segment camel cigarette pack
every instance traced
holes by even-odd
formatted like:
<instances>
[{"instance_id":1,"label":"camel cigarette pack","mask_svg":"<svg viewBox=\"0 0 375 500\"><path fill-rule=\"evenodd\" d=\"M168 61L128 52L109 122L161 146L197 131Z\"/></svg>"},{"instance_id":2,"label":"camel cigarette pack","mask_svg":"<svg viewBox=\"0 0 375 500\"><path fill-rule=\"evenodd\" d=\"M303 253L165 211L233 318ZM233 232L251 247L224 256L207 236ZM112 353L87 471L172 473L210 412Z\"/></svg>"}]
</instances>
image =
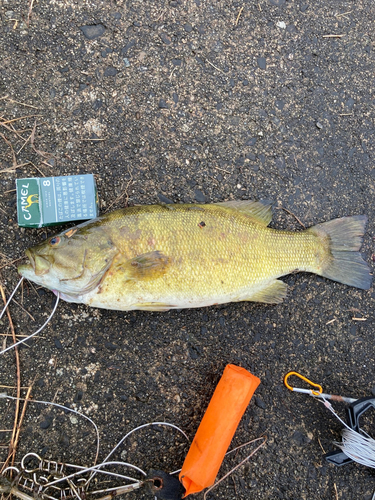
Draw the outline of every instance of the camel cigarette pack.
<instances>
[{"instance_id":1,"label":"camel cigarette pack","mask_svg":"<svg viewBox=\"0 0 375 500\"><path fill-rule=\"evenodd\" d=\"M81 221L91 219L97 217L99 212L97 192L95 180L93 174L86 174L82 175L77 175L53 177L16 179L17 202L18 222L19 226L37 228L62 224L74 221Z\"/></svg>"}]
</instances>

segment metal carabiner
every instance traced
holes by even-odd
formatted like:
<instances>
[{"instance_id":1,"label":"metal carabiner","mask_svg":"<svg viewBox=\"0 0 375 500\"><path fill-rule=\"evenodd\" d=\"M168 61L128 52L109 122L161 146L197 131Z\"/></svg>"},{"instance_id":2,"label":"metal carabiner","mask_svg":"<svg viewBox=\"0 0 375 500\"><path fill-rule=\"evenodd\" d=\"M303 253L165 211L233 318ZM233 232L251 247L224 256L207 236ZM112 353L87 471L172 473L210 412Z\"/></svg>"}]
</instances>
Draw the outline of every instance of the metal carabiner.
<instances>
[{"instance_id":1,"label":"metal carabiner","mask_svg":"<svg viewBox=\"0 0 375 500\"><path fill-rule=\"evenodd\" d=\"M286 387L290 390L294 392L297 392L304 393L316 396L320 396L321 395L323 390L321 386L311 381L302 375L297 372L293 371L287 373L284 378L284 383ZM309 389L295 388L288 384L288 378L293 375L296 376L310 385L318 389L318 391L313 390Z\"/></svg>"}]
</instances>

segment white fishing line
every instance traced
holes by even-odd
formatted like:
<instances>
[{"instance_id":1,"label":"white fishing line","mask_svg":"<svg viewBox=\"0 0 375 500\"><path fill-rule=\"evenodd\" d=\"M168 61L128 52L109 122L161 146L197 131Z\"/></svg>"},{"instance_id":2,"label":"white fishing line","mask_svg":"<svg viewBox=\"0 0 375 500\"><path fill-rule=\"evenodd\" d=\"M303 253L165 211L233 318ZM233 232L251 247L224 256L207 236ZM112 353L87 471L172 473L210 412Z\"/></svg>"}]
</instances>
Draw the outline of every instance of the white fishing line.
<instances>
[{"instance_id":1,"label":"white fishing line","mask_svg":"<svg viewBox=\"0 0 375 500\"><path fill-rule=\"evenodd\" d=\"M90 422L94 426L96 434L96 453L95 457L94 464L96 464L99 454L100 440L98 428L94 421L90 418L84 414L76 410L57 403L40 400L20 398L8 395L5 393L0 393L0 399L6 399L13 400L26 401L32 403L40 403L48 406L51 405L59 408L76 414L84 418Z\"/></svg>"},{"instance_id":2,"label":"white fishing line","mask_svg":"<svg viewBox=\"0 0 375 500\"><path fill-rule=\"evenodd\" d=\"M94 471L104 473L104 474L133 481L135 483L139 482L137 479L115 473L112 473L108 471L99 470L103 467L109 465L117 465L124 466L132 468L136 470L142 474L146 477L148 475L144 471L135 465L124 462L112 461L114 462L105 462L96 465L92 467L84 468L79 471L55 480L44 484L43 485L44 488L49 487L56 484L83 474L89 471Z\"/></svg>"},{"instance_id":3,"label":"white fishing line","mask_svg":"<svg viewBox=\"0 0 375 500\"><path fill-rule=\"evenodd\" d=\"M102 464L105 464L110 457L128 437L135 432L141 429L151 426L155 425L159 425L163 426L170 427L177 430L178 431L189 441L189 439L185 432L182 430L177 426L173 424L165 422L151 422L149 423L143 424L133 429L126 434L117 444L111 451L103 461ZM88 485L91 480L92 480L96 473L97 472L93 472L90 476L87 482Z\"/></svg>"},{"instance_id":4,"label":"white fishing line","mask_svg":"<svg viewBox=\"0 0 375 500\"><path fill-rule=\"evenodd\" d=\"M375 468L375 440L370 437L367 437L351 429L344 428L342 432L342 443L334 442L334 444L340 448L348 457L357 462L368 467Z\"/></svg>"},{"instance_id":5,"label":"white fishing line","mask_svg":"<svg viewBox=\"0 0 375 500\"><path fill-rule=\"evenodd\" d=\"M11 294L2 311L0 314L0 319L2 318L10 303L17 290L24 279L23 277L22 277Z\"/></svg>"},{"instance_id":6,"label":"white fishing line","mask_svg":"<svg viewBox=\"0 0 375 500\"><path fill-rule=\"evenodd\" d=\"M44 324L36 331L30 335L23 339L8 347L1 351L0 350L0 355L1 355L8 351L25 342L39 333L43 330L52 318L57 308L59 301L60 294L57 291L57 296L55 304L53 309L50 315ZM14 293L10 296L13 297ZM9 304L9 299L8 302Z\"/></svg>"},{"instance_id":7,"label":"white fishing line","mask_svg":"<svg viewBox=\"0 0 375 500\"><path fill-rule=\"evenodd\" d=\"M373 468L375 468L375 440L369 436L366 436L349 427L337 414L330 403L323 398L323 405L330 410L333 414L345 427L342 431L342 442L334 442L334 444L340 448L345 454L354 461L366 466Z\"/></svg>"}]
</instances>

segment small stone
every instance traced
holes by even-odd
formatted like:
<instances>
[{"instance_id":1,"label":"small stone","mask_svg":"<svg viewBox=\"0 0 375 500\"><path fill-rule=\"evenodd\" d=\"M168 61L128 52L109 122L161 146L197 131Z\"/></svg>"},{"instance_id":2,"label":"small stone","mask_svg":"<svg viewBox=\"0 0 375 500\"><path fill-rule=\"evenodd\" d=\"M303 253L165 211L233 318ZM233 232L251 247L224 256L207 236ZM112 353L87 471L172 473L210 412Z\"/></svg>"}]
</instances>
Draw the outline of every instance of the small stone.
<instances>
[{"instance_id":1,"label":"small stone","mask_svg":"<svg viewBox=\"0 0 375 500\"><path fill-rule=\"evenodd\" d=\"M146 403L148 399L147 393L146 395L145 393L141 391L135 394L135 398L139 401Z\"/></svg>"},{"instance_id":2,"label":"small stone","mask_svg":"<svg viewBox=\"0 0 375 500\"><path fill-rule=\"evenodd\" d=\"M172 59L172 64L175 66L181 66L182 62L181 59Z\"/></svg>"},{"instance_id":3,"label":"small stone","mask_svg":"<svg viewBox=\"0 0 375 500\"><path fill-rule=\"evenodd\" d=\"M295 431L293 435L292 434L292 439L300 446L302 446L307 444L312 440L307 436L303 434L303 433L299 431Z\"/></svg>"},{"instance_id":4,"label":"small stone","mask_svg":"<svg viewBox=\"0 0 375 500\"><path fill-rule=\"evenodd\" d=\"M279 110L283 110L284 106L285 106L285 102L281 99L275 101L275 105Z\"/></svg>"},{"instance_id":5,"label":"small stone","mask_svg":"<svg viewBox=\"0 0 375 500\"><path fill-rule=\"evenodd\" d=\"M300 6L300 10L301 12L305 12L308 8L309 6L306 2L305 4L301 4Z\"/></svg>"},{"instance_id":6,"label":"small stone","mask_svg":"<svg viewBox=\"0 0 375 500\"><path fill-rule=\"evenodd\" d=\"M179 100L178 94L177 93L173 93L172 97L174 102L176 103L174 104L177 104Z\"/></svg>"},{"instance_id":7,"label":"small stone","mask_svg":"<svg viewBox=\"0 0 375 500\"><path fill-rule=\"evenodd\" d=\"M242 82L243 86L248 86L249 85L249 81L246 79L245 78Z\"/></svg>"},{"instance_id":8,"label":"small stone","mask_svg":"<svg viewBox=\"0 0 375 500\"><path fill-rule=\"evenodd\" d=\"M117 73L117 69L111 66L105 69L104 74L105 77L111 77L116 75Z\"/></svg>"},{"instance_id":9,"label":"small stone","mask_svg":"<svg viewBox=\"0 0 375 500\"><path fill-rule=\"evenodd\" d=\"M59 339L55 339L55 341L54 342L57 349L62 349L63 347L63 346L60 340Z\"/></svg>"},{"instance_id":10,"label":"small stone","mask_svg":"<svg viewBox=\"0 0 375 500\"><path fill-rule=\"evenodd\" d=\"M101 36L105 32L105 28L104 25L100 24L95 24L97 25L89 25L81 26L80 28L84 35L87 39L92 40L97 38Z\"/></svg>"},{"instance_id":11,"label":"small stone","mask_svg":"<svg viewBox=\"0 0 375 500\"><path fill-rule=\"evenodd\" d=\"M136 44L135 40L130 40L121 51L121 53L123 56L126 55L129 50Z\"/></svg>"},{"instance_id":12,"label":"small stone","mask_svg":"<svg viewBox=\"0 0 375 500\"><path fill-rule=\"evenodd\" d=\"M170 45L172 42L171 38L166 34L165 33L161 33L160 36L161 39L165 44Z\"/></svg>"},{"instance_id":13,"label":"small stone","mask_svg":"<svg viewBox=\"0 0 375 500\"><path fill-rule=\"evenodd\" d=\"M69 437L68 436L64 434L60 439L59 442L60 446L64 447L65 448L69 447L70 443Z\"/></svg>"},{"instance_id":14,"label":"small stone","mask_svg":"<svg viewBox=\"0 0 375 500\"><path fill-rule=\"evenodd\" d=\"M117 12L113 14L114 19L119 20L121 19L122 15L120 12Z\"/></svg>"},{"instance_id":15,"label":"small stone","mask_svg":"<svg viewBox=\"0 0 375 500\"><path fill-rule=\"evenodd\" d=\"M189 23L185 23L184 26L183 26L186 32L190 33L192 30L193 29L191 24Z\"/></svg>"},{"instance_id":16,"label":"small stone","mask_svg":"<svg viewBox=\"0 0 375 500\"><path fill-rule=\"evenodd\" d=\"M355 101L352 97L348 98L346 102L345 103L345 104L348 109L352 109L355 103Z\"/></svg>"},{"instance_id":17,"label":"small stone","mask_svg":"<svg viewBox=\"0 0 375 500\"><path fill-rule=\"evenodd\" d=\"M256 137L252 137L250 138L245 142L245 146L254 146L256 143L257 139Z\"/></svg>"},{"instance_id":18,"label":"small stone","mask_svg":"<svg viewBox=\"0 0 375 500\"><path fill-rule=\"evenodd\" d=\"M76 394L74 398L74 402L77 403L81 402L83 397L83 391L79 390Z\"/></svg>"},{"instance_id":19,"label":"small stone","mask_svg":"<svg viewBox=\"0 0 375 500\"><path fill-rule=\"evenodd\" d=\"M266 405L262 399L258 396L255 396L255 402L256 406L257 406L262 409L266 409Z\"/></svg>"},{"instance_id":20,"label":"small stone","mask_svg":"<svg viewBox=\"0 0 375 500\"><path fill-rule=\"evenodd\" d=\"M322 129L323 127L323 126L320 122L316 122L316 126L318 129Z\"/></svg>"},{"instance_id":21,"label":"small stone","mask_svg":"<svg viewBox=\"0 0 375 500\"><path fill-rule=\"evenodd\" d=\"M193 359L198 359L200 355L197 349L198 348L193 347L189 347L189 354L192 360Z\"/></svg>"},{"instance_id":22,"label":"small stone","mask_svg":"<svg viewBox=\"0 0 375 500\"><path fill-rule=\"evenodd\" d=\"M278 21L276 24L276 26L282 29L286 29L286 23L283 21Z\"/></svg>"},{"instance_id":23,"label":"small stone","mask_svg":"<svg viewBox=\"0 0 375 500\"><path fill-rule=\"evenodd\" d=\"M112 343L107 341L106 343L105 341L105 347L110 350L113 351L117 350L118 348L118 346Z\"/></svg>"},{"instance_id":24,"label":"small stone","mask_svg":"<svg viewBox=\"0 0 375 500\"><path fill-rule=\"evenodd\" d=\"M194 193L195 195L195 200L200 203L204 203L206 202L206 198L204 194L198 189L196 189Z\"/></svg>"},{"instance_id":25,"label":"small stone","mask_svg":"<svg viewBox=\"0 0 375 500\"><path fill-rule=\"evenodd\" d=\"M92 109L96 111L100 109L103 105L103 101L99 99L96 99L92 105Z\"/></svg>"},{"instance_id":26,"label":"small stone","mask_svg":"<svg viewBox=\"0 0 375 500\"><path fill-rule=\"evenodd\" d=\"M285 4L286 0L269 0L270 4L273 5L277 6L281 6Z\"/></svg>"},{"instance_id":27,"label":"small stone","mask_svg":"<svg viewBox=\"0 0 375 500\"><path fill-rule=\"evenodd\" d=\"M266 68L266 59L264 57L260 57L257 59L257 63L259 67L259 68L265 70Z\"/></svg>"},{"instance_id":28,"label":"small stone","mask_svg":"<svg viewBox=\"0 0 375 500\"><path fill-rule=\"evenodd\" d=\"M161 193L157 193L159 194L157 195L161 203L169 204L173 204L174 202L162 194Z\"/></svg>"},{"instance_id":29,"label":"small stone","mask_svg":"<svg viewBox=\"0 0 375 500\"><path fill-rule=\"evenodd\" d=\"M129 67L130 66L130 62L128 58L124 58L123 60L125 67Z\"/></svg>"},{"instance_id":30,"label":"small stone","mask_svg":"<svg viewBox=\"0 0 375 500\"><path fill-rule=\"evenodd\" d=\"M159 104L158 103L159 108L164 109L168 109L168 106L165 100L164 99L160 99Z\"/></svg>"},{"instance_id":31,"label":"small stone","mask_svg":"<svg viewBox=\"0 0 375 500\"><path fill-rule=\"evenodd\" d=\"M53 421L53 419L50 415L46 415L44 419L40 424L40 428L43 429L48 429L51 425Z\"/></svg>"}]
</instances>

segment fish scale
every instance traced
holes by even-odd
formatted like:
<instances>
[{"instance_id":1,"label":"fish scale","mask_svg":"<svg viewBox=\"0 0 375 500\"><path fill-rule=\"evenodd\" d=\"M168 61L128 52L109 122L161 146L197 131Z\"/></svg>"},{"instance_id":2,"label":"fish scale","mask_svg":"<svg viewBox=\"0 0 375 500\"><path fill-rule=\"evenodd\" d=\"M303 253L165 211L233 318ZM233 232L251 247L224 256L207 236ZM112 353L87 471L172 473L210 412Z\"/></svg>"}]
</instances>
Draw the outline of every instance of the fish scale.
<instances>
[{"instance_id":1,"label":"fish scale","mask_svg":"<svg viewBox=\"0 0 375 500\"><path fill-rule=\"evenodd\" d=\"M21 274L55 291L59 291L65 300L85 303L92 306L123 310L138 309L162 311L173 308L198 307L234 301L257 301L269 303L280 303L286 295L286 284L276 279L297 270L311 272L361 288L368 288L371 283L368 267L358 254L366 221L366 216L355 216L333 220L299 232L283 231L267 227L272 217L270 204L248 201L234 201L208 205L137 206L116 211L80 225L28 251L31 263L19 268ZM81 269L72 280L64 278L64 261L72 274L73 261Z\"/></svg>"}]
</instances>

